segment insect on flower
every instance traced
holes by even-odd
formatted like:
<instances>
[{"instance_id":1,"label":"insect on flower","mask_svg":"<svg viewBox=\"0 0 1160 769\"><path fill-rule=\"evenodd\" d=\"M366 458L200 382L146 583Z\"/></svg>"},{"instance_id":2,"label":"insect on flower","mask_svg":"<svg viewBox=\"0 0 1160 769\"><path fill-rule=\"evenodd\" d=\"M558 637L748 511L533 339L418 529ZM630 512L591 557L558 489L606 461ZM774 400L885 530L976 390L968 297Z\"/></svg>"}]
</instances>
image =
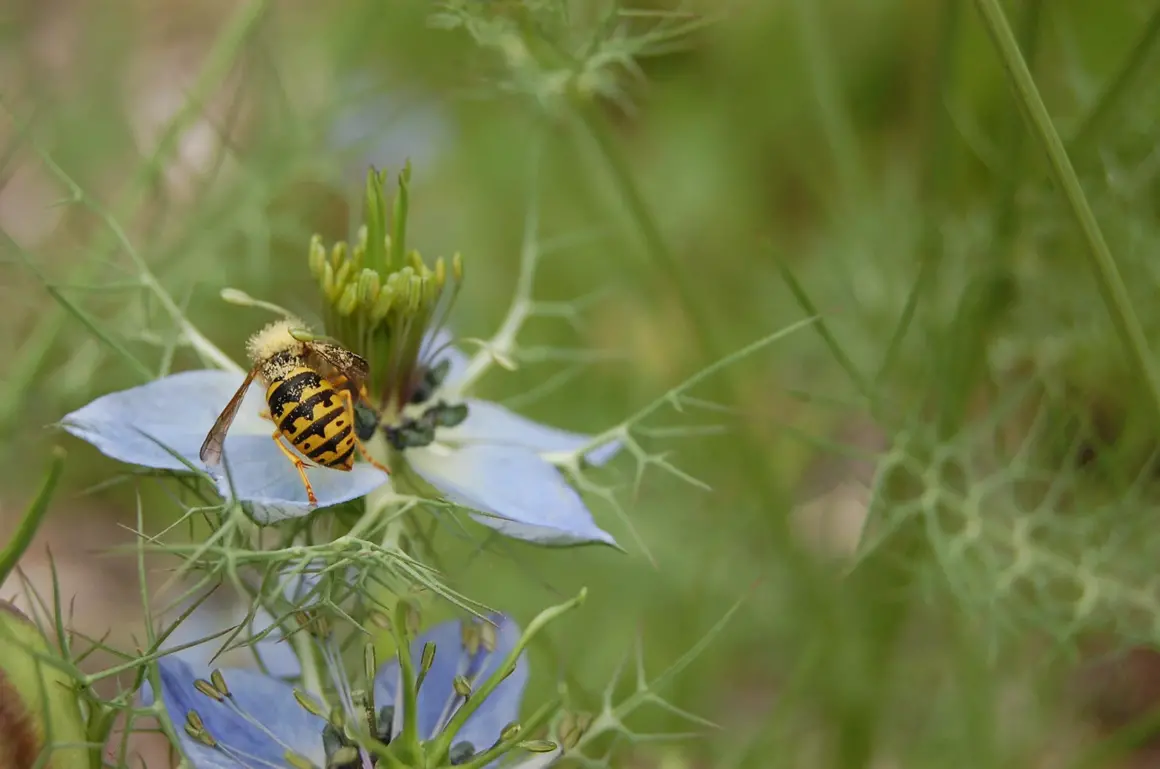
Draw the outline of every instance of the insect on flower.
<instances>
[{"instance_id":1,"label":"insect on flower","mask_svg":"<svg viewBox=\"0 0 1160 769\"><path fill-rule=\"evenodd\" d=\"M261 415L275 424L271 437L298 472L311 505L317 505L317 498L305 471L308 461L316 465L348 472L353 468L356 447L370 464L384 472L390 471L371 457L362 443L373 435L378 421L365 418L366 408L356 408L365 393L363 383L369 371L367 360L336 344L312 338L306 326L295 318L286 318L269 324L250 338L246 349L254 366L211 427L198 455L209 466L220 465L226 435L252 382L256 379L266 388L265 398L269 411Z\"/></svg>"}]
</instances>

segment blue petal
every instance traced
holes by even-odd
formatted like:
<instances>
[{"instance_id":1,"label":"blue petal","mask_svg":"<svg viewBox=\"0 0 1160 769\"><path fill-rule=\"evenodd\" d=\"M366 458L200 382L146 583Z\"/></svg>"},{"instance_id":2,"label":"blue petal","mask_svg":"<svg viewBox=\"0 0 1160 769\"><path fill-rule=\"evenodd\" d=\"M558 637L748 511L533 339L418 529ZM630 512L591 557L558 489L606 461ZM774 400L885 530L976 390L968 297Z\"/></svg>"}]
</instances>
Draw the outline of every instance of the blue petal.
<instances>
[{"instance_id":1,"label":"blue petal","mask_svg":"<svg viewBox=\"0 0 1160 769\"><path fill-rule=\"evenodd\" d=\"M592 436L567 431L541 424L521 416L494 402L468 399L468 417L460 426L440 430L439 439L462 443L481 443L523 447L542 454L572 452L591 442ZM587 461L594 465L601 465L613 457L621 448L621 441L611 441L590 451L586 456Z\"/></svg>"},{"instance_id":2,"label":"blue petal","mask_svg":"<svg viewBox=\"0 0 1160 769\"><path fill-rule=\"evenodd\" d=\"M441 731L462 700L453 690L454 677L465 674L476 688L496 670L515 646L521 635L520 627L509 617L495 613L489 618L497 627L495 649L489 653L481 644L475 655L469 655L462 641L462 625L458 620L439 624L412 642L411 651L412 659L419 661L425 643L434 643L436 650L434 662L424 681L418 695L419 731L422 739L430 739ZM455 737L454 742L469 741L478 750L487 749L498 739L504 726L518 719L520 706L529 673L526 654L521 654L517 661L515 672L503 681L472 715ZM396 660L382 666L375 677L375 699L378 704L395 703L397 710L402 704L395 699L400 672Z\"/></svg>"},{"instance_id":3,"label":"blue petal","mask_svg":"<svg viewBox=\"0 0 1160 769\"><path fill-rule=\"evenodd\" d=\"M312 511L304 486L294 466L268 435L262 436L247 436L247 442L236 441L233 448L227 440L223 463L228 469L228 476L223 473L218 481L219 491L225 499L231 498L231 485L239 500L253 503L250 513L257 523L265 525L303 516ZM365 496L387 482L388 476L369 464L356 463L350 472L308 465L306 470L320 507L330 506Z\"/></svg>"},{"instance_id":4,"label":"blue petal","mask_svg":"<svg viewBox=\"0 0 1160 769\"><path fill-rule=\"evenodd\" d=\"M292 751L322 766L325 759L321 735L325 725L323 720L310 714L297 703L288 684L252 671L237 669L222 670L232 696L222 703L198 691L193 684L198 677L190 666L172 656L158 660L162 689L162 700L184 753L196 769L217 769L271 765L284 766L286 751ZM189 710L195 710L204 724L205 731L217 741L218 747L209 747L189 736L184 728Z\"/></svg>"},{"instance_id":5,"label":"blue petal","mask_svg":"<svg viewBox=\"0 0 1160 769\"><path fill-rule=\"evenodd\" d=\"M453 450L437 444L429 447L407 450L405 456L409 464L420 476L437 489L451 502L489 515L473 515L477 521L506 535L543 545L561 545L599 542L616 546L614 538L597 526L579 495L565 480L557 469L534 452L520 448L485 445L467 445Z\"/></svg>"},{"instance_id":6,"label":"blue petal","mask_svg":"<svg viewBox=\"0 0 1160 769\"><path fill-rule=\"evenodd\" d=\"M242 375L218 370L199 370L174 374L134 388L105 395L63 418L61 423L65 430L89 442L106 455L124 462L160 469L181 470L203 467L198 455L202 443L217 416L241 383ZM228 438L233 439L254 428L247 418L251 403L248 397ZM253 413L255 417L260 406L254 404Z\"/></svg>"},{"instance_id":7,"label":"blue petal","mask_svg":"<svg viewBox=\"0 0 1160 769\"><path fill-rule=\"evenodd\" d=\"M202 443L215 420L243 380L240 374L217 370L199 370L174 374L141 386L103 396L63 418L61 425L69 432L89 442L113 459L153 468L171 470L206 469L198 457ZM295 468L272 439L273 425L258 415L265 405L261 386L251 385L224 443L224 466L210 470L223 497L231 498L231 487L239 500L254 503L252 514L263 525L310 512L305 489ZM350 473L315 466L306 469L321 508L364 496L387 481L388 476L368 465L358 463Z\"/></svg>"}]
</instances>

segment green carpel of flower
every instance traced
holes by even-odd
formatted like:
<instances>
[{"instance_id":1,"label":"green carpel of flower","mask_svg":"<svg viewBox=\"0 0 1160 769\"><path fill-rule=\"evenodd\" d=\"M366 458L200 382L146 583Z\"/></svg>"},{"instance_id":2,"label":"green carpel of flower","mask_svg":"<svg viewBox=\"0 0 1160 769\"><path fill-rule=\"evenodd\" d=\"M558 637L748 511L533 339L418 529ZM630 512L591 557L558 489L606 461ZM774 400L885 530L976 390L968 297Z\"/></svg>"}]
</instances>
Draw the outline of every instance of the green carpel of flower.
<instances>
[{"instance_id":1,"label":"green carpel of flower","mask_svg":"<svg viewBox=\"0 0 1160 769\"><path fill-rule=\"evenodd\" d=\"M426 334L441 325L454 300L462 275L462 262L458 253L448 262L441 257L429 264L416 250L406 248L410 169L408 164L399 174L388 227L386 184L389 175L373 168L368 171L364 203L364 222L353 245L341 240L327 247L319 234L312 239L307 260L322 295L322 316L327 333L345 347L369 360L370 368L367 386L369 400L386 426L399 422L403 411L427 385L427 370L419 355Z\"/></svg>"}]
</instances>

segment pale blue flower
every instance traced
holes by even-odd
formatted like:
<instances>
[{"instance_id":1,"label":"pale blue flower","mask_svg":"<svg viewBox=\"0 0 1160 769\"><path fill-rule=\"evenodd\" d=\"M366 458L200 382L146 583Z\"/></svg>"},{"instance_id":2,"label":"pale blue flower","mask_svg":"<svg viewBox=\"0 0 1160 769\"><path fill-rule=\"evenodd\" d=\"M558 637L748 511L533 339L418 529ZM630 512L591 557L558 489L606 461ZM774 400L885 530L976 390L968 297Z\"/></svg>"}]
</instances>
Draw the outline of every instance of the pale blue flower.
<instances>
[{"instance_id":1,"label":"pale blue flower","mask_svg":"<svg viewBox=\"0 0 1160 769\"><path fill-rule=\"evenodd\" d=\"M407 447L403 453L409 466L450 501L477 512L475 520L506 535L542 544L558 545L597 542L616 545L613 537L597 526L579 494L545 456L582 449L592 437L537 424L497 404L467 397L457 389L467 365L466 355L448 344L450 337L445 332L429 337L420 358L429 371L444 363L447 375L422 403L448 402L467 405L467 418L454 427L437 427L430 445ZM222 497L247 502L256 521L267 524L307 514L311 508L296 470L272 439L272 423L259 416L265 405L261 386L251 386L226 438L222 466L207 469L197 456L207 431L242 381L240 374L219 370L198 370L173 374L138 387L105 395L63 418L61 426L115 459L145 467L177 471L193 469L211 474ZM351 472L308 466L307 473L321 508L363 497L389 481L387 476L367 463L356 462ZM620 447L613 441L590 452L585 458L594 465L608 461Z\"/></svg>"},{"instance_id":2,"label":"pale blue flower","mask_svg":"<svg viewBox=\"0 0 1160 769\"><path fill-rule=\"evenodd\" d=\"M182 751L194 769L223 769L306 766L324 767L340 746L357 747L328 727L327 722L305 706L288 683L249 670L227 669L212 677L202 676L179 658L165 657L159 661L163 705L173 725ZM484 681L513 649L521 634L517 625L505 615L492 615L494 644L478 643L469 649L461 621L438 624L411 644L412 659L419 660L425 644L434 643L434 663L420 685L417 701L417 732L424 743L439 735L463 700L454 690L453 679L462 675L470 682ZM497 744L504 727L518 719L521 700L528 676L526 655L520 654L515 672L500 683L453 737L450 759L458 763ZM399 663L394 661L380 667L373 684L375 724L362 724L388 744L402 732L404 711ZM514 751L522 760L501 759L487 765L526 769L545 769L561 755L558 747L550 753L530 754ZM367 720L363 712L352 703L350 687L334 664L329 666L347 718ZM357 759L343 766L360 769L375 765L367 752L360 747Z\"/></svg>"}]
</instances>

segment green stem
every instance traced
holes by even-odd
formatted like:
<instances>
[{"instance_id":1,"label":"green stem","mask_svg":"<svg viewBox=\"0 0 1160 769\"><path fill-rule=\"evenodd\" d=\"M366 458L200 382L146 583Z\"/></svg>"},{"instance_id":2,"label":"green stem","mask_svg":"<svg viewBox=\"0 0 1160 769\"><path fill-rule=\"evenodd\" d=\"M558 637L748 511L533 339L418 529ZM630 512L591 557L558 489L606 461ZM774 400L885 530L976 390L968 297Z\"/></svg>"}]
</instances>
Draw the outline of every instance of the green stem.
<instances>
[{"instance_id":1,"label":"green stem","mask_svg":"<svg viewBox=\"0 0 1160 769\"><path fill-rule=\"evenodd\" d=\"M1068 150L1074 154L1085 148L1113 114L1122 101L1124 95L1150 57L1156 44L1160 39L1160 3L1151 15L1143 32L1119 69L1109 82L1086 117L1081 122L1068 143Z\"/></svg>"},{"instance_id":2,"label":"green stem","mask_svg":"<svg viewBox=\"0 0 1160 769\"><path fill-rule=\"evenodd\" d=\"M10 540L0 551L0 585L5 581L31 543L44 518L62 472L66 453L62 448L54 446L48 472L38 493L25 512Z\"/></svg>"},{"instance_id":3,"label":"green stem","mask_svg":"<svg viewBox=\"0 0 1160 769\"><path fill-rule=\"evenodd\" d=\"M411 657L410 640L407 623L410 606L406 600L397 600L395 607L392 626L396 640L402 686L403 708L403 727L400 739L405 761L415 761L422 755L422 751L418 729L418 688L413 661Z\"/></svg>"},{"instance_id":4,"label":"green stem","mask_svg":"<svg viewBox=\"0 0 1160 769\"><path fill-rule=\"evenodd\" d=\"M1046 153L1056 182L1062 189L1086 243L1090 262L1101 294L1121 342L1126 348L1135 372L1145 384L1155 416L1160 421L1160 380L1149 362L1149 347L1141 325L1135 313L1126 287L1081 186L1062 141L1044 104L998 0L974 0L977 9L1000 56L1031 129Z\"/></svg>"}]
</instances>

